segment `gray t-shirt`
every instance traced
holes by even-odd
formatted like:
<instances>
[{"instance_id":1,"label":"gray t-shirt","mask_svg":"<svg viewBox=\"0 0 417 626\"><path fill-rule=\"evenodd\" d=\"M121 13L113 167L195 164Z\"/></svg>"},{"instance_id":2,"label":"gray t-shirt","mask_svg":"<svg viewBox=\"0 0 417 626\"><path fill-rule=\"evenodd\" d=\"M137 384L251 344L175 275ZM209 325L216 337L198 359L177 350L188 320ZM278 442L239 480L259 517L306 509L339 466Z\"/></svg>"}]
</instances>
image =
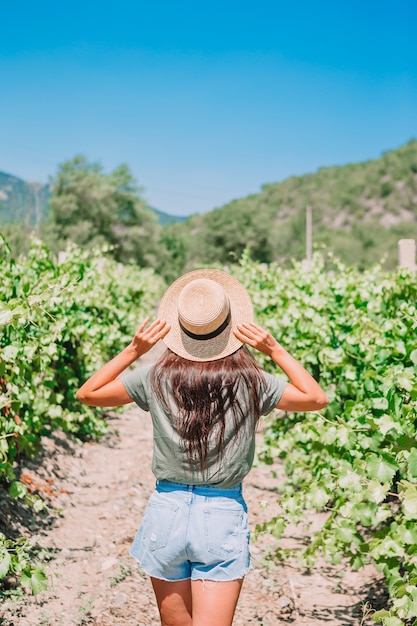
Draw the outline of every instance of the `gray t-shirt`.
<instances>
[{"instance_id":1,"label":"gray t-shirt","mask_svg":"<svg viewBox=\"0 0 417 626\"><path fill-rule=\"evenodd\" d=\"M224 440L224 450L220 458L214 440L208 451L208 467L203 471L191 467L180 436L174 426L170 416L157 401L150 382L149 374L152 364L121 375L121 379L127 392L134 402L142 409L150 412L153 423L153 450L152 471L157 479L180 483L197 485L206 484L227 488L240 483L249 471L253 463L255 448L255 438L254 419L250 416L243 423L237 436L235 432L232 416L227 413ZM260 414L265 415L271 412L278 403L287 384L282 380L264 372L266 386L262 386L260 397ZM244 403L244 394L239 396L239 401Z\"/></svg>"}]
</instances>

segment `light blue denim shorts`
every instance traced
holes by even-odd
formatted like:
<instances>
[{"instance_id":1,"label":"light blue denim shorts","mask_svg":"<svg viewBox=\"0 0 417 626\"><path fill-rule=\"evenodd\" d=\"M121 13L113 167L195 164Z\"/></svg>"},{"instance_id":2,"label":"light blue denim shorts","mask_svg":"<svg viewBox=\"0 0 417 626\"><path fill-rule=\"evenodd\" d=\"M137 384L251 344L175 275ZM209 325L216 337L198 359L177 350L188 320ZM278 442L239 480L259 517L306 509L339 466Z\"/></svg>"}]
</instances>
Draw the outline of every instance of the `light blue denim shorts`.
<instances>
[{"instance_id":1,"label":"light blue denim shorts","mask_svg":"<svg viewBox=\"0 0 417 626\"><path fill-rule=\"evenodd\" d=\"M223 489L211 486L200 486L186 485L164 481L158 481L154 492L151 496L142 521L129 554L139 561L141 567L149 576L168 581L177 581L186 579L199 580L229 581L241 578L246 574L250 566L248 517L246 504L243 498L241 484L228 489Z\"/></svg>"}]
</instances>

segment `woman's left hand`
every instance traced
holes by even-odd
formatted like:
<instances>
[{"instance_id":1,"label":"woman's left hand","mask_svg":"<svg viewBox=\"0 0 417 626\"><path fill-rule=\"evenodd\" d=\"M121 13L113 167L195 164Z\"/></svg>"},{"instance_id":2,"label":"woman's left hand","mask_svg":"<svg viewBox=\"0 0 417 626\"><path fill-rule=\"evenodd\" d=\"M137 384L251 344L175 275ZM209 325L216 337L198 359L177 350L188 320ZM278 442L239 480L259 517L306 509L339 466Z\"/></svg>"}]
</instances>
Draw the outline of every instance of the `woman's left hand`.
<instances>
[{"instance_id":1,"label":"woman's left hand","mask_svg":"<svg viewBox=\"0 0 417 626\"><path fill-rule=\"evenodd\" d=\"M147 327L149 317L142 322L129 345L88 379L77 392L76 396L79 401L90 406L121 406L132 401L119 377L121 373L141 356L147 352L161 339L169 332L170 328L166 321L158 319L154 321Z\"/></svg>"}]
</instances>

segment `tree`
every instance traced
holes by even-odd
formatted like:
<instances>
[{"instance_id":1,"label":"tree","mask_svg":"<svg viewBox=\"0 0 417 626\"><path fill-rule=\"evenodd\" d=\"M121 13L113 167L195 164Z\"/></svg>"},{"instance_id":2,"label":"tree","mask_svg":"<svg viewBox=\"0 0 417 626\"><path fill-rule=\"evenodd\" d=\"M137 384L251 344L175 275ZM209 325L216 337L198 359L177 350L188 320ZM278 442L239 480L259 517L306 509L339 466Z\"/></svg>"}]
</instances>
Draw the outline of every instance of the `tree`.
<instances>
[{"instance_id":1,"label":"tree","mask_svg":"<svg viewBox=\"0 0 417 626\"><path fill-rule=\"evenodd\" d=\"M135 180L126 164L122 165L109 174L105 174L101 165L97 163L89 163L84 156L79 155L61 164L55 177L51 180L50 213L49 223L45 231L45 238L54 240L53 246L55 250L64 248L67 241L72 241L82 247L109 244L113 247L112 254L120 262L135 262L142 266L153 265L156 255L159 227L154 213L147 206L141 195L142 190L137 187Z\"/></svg>"}]
</instances>

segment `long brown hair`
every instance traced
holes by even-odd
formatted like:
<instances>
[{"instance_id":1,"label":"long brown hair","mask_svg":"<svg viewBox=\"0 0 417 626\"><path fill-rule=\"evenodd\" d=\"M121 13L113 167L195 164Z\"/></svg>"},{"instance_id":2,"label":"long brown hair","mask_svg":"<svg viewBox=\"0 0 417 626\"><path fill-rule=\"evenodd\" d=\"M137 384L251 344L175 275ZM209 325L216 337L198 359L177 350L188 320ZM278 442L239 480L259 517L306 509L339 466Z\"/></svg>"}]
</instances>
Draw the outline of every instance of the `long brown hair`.
<instances>
[{"instance_id":1,"label":"long brown hair","mask_svg":"<svg viewBox=\"0 0 417 626\"><path fill-rule=\"evenodd\" d=\"M226 419L232 419L234 430L237 438L245 420L252 420L254 429L260 415L260 395L262 386L265 382L262 371L244 345L234 353L218 360L207 362L197 362L184 359L168 349L151 369L151 384L157 399L169 416L174 427L180 435L191 466L203 470L207 467L209 440L212 434L215 438L215 444L219 455L223 454Z\"/></svg>"}]
</instances>

